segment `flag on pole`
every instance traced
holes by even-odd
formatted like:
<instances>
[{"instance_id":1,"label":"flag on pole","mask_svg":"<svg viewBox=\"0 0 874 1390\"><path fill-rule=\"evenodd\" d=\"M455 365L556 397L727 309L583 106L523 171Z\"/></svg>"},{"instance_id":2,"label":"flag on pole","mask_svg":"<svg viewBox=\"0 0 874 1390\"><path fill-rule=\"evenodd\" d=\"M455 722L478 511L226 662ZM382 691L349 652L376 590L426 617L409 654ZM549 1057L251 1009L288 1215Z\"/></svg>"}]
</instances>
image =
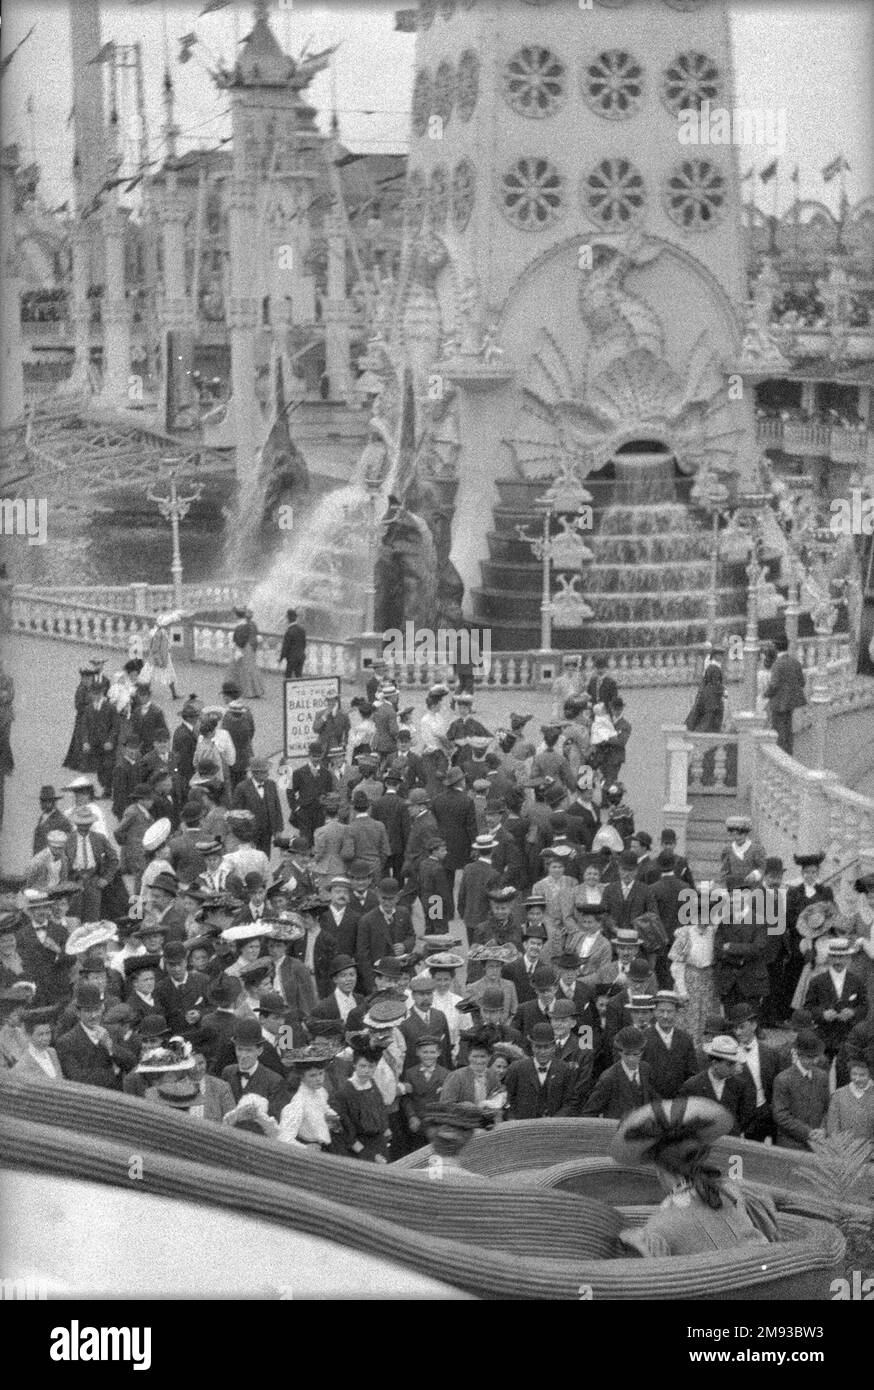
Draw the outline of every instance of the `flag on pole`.
<instances>
[{"instance_id":1,"label":"flag on pole","mask_svg":"<svg viewBox=\"0 0 874 1390\"><path fill-rule=\"evenodd\" d=\"M231 0L208 0L200 12L199 17L203 17L208 14L226 8L231 2Z\"/></svg>"},{"instance_id":2,"label":"flag on pole","mask_svg":"<svg viewBox=\"0 0 874 1390\"><path fill-rule=\"evenodd\" d=\"M842 153L841 153L821 170L823 181L827 183L844 171L849 171L850 167L848 162Z\"/></svg>"},{"instance_id":3,"label":"flag on pole","mask_svg":"<svg viewBox=\"0 0 874 1390\"><path fill-rule=\"evenodd\" d=\"M184 35L179 38L179 46L178 61L181 65L191 60L193 49L198 41L197 35L192 32Z\"/></svg>"},{"instance_id":4,"label":"flag on pole","mask_svg":"<svg viewBox=\"0 0 874 1390\"><path fill-rule=\"evenodd\" d=\"M775 159L759 172L760 179L763 184L767 183L777 175L779 161Z\"/></svg>"},{"instance_id":5,"label":"flag on pole","mask_svg":"<svg viewBox=\"0 0 874 1390\"><path fill-rule=\"evenodd\" d=\"M115 47L114 41L110 40L104 43L92 59L88 61L88 65L100 64L111 61L114 57Z\"/></svg>"}]
</instances>

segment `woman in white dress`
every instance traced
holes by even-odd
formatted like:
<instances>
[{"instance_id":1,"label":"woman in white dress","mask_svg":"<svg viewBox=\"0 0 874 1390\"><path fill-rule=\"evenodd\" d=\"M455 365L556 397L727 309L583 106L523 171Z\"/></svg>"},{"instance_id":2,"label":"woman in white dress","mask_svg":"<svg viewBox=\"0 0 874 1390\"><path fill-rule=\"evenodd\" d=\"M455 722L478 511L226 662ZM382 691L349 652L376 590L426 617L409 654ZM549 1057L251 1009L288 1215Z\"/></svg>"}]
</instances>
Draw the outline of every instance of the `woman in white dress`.
<instances>
[{"instance_id":1,"label":"woman in white dress","mask_svg":"<svg viewBox=\"0 0 874 1390\"><path fill-rule=\"evenodd\" d=\"M172 659L168 629L172 623L179 621L179 613L158 615L156 625L150 634L149 645L145 662L140 677L140 682L168 686L173 701L180 698L176 689L176 674Z\"/></svg>"},{"instance_id":2,"label":"woman in white dress","mask_svg":"<svg viewBox=\"0 0 874 1390\"><path fill-rule=\"evenodd\" d=\"M337 1128L339 1123L337 1113L331 1108L325 1084L325 1068L332 1055L321 1044L312 1044L306 1047L291 1050L286 1056L300 1076L300 1084L292 1100L281 1111L276 1139L297 1149L313 1152L324 1152L331 1146L332 1130Z\"/></svg>"}]
</instances>

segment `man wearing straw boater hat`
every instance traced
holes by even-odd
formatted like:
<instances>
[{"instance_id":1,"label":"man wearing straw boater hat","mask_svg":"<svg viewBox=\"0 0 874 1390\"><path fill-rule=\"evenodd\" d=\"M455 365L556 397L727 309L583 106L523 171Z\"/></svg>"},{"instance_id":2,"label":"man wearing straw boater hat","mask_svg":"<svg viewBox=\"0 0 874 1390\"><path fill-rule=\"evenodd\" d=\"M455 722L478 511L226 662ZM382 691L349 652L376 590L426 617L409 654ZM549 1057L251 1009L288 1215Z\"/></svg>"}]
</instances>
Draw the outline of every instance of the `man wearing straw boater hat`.
<instances>
[{"instance_id":1,"label":"man wearing straw boater hat","mask_svg":"<svg viewBox=\"0 0 874 1390\"><path fill-rule=\"evenodd\" d=\"M858 950L858 944L845 937L835 937L828 943L828 970L811 978L804 1005L810 1011L824 1044L826 1055L830 1062L841 1047L854 1024L861 1022L866 1017L868 1009L868 995L861 975L847 967Z\"/></svg>"},{"instance_id":2,"label":"man wearing straw boater hat","mask_svg":"<svg viewBox=\"0 0 874 1390\"><path fill-rule=\"evenodd\" d=\"M730 1112L734 1120L730 1134L739 1135L743 1132L748 1108L748 1094L744 1079L740 1074L740 1052L737 1041L729 1034L716 1034L703 1047L708 1065L683 1083L678 1094L682 1096L696 1096L716 1102Z\"/></svg>"}]
</instances>

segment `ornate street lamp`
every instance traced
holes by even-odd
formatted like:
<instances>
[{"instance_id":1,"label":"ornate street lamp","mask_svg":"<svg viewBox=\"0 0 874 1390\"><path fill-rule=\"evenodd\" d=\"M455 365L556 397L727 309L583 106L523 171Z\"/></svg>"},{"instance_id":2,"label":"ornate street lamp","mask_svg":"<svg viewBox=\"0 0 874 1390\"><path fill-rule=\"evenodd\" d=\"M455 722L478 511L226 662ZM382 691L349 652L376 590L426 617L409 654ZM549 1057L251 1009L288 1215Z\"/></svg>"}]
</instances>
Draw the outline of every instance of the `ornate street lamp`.
<instances>
[{"instance_id":1,"label":"ornate street lamp","mask_svg":"<svg viewBox=\"0 0 874 1390\"><path fill-rule=\"evenodd\" d=\"M182 460L176 458L162 459L162 467L168 468L169 495L165 496L148 493L148 500L155 502L161 515L170 521L171 526L172 548L171 573L174 597L174 608L179 609L183 608L182 583L183 568L180 549L179 522L185 518L192 504L199 499L203 491L203 485L197 484L191 494L184 496L180 495L177 488L177 473Z\"/></svg>"}]
</instances>

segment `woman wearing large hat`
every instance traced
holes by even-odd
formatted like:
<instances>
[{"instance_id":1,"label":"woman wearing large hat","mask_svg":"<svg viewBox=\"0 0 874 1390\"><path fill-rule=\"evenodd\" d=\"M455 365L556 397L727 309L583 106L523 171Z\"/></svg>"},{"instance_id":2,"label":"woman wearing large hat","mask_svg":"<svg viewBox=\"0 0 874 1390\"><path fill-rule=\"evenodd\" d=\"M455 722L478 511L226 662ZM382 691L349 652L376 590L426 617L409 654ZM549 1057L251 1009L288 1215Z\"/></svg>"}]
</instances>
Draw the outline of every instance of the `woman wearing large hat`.
<instances>
[{"instance_id":1,"label":"woman wearing large hat","mask_svg":"<svg viewBox=\"0 0 874 1390\"><path fill-rule=\"evenodd\" d=\"M850 934L848 920L841 915L834 901L817 901L802 910L796 924L799 951L804 962L791 1002L792 1010L803 1008L811 979L828 968L829 941L836 937Z\"/></svg>"},{"instance_id":2,"label":"woman wearing large hat","mask_svg":"<svg viewBox=\"0 0 874 1390\"><path fill-rule=\"evenodd\" d=\"M611 1146L612 1157L622 1164L652 1163L668 1195L644 1226L620 1232L620 1241L645 1257L689 1255L746 1245L765 1245L777 1239L776 1217L769 1199L760 1196L754 1199L723 1177L709 1157L714 1140L730 1132L734 1122L728 1111L714 1101L698 1097L679 1097L671 1101L655 1101L632 1112L622 1122Z\"/></svg>"},{"instance_id":3,"label":"woman wearing large hat","mask_svg":"<svg viewBox=\"0 0 874 1390\"><path fill-rule=\"evenodd\" d=\"M325 1086L325 1068L337 1053L337 1046L326 1038L321 1038L303 1047L293 1048L284 1055L299 1077L300 1084L291 1101L281 1111L276 1139L297 1148L323 1153L331 1146L333 1134L339 1127L339 1118L329 1103L328 1092Z\"/></svg>"},{"instance_id":4,"label":"woman wearing large hat","mask_svg":"<svg viewBox=\"0 0 874 1390\"><path fill-rule=\"evenodd\" d=\"M869 1019L874 1020L874 873L869 873L856 879L852 885L858 897L855 909L847 924L849 934L857 941L859 949L854 964L854 971L861 976L867 990Z\"/></svg>"}]
</instances>

